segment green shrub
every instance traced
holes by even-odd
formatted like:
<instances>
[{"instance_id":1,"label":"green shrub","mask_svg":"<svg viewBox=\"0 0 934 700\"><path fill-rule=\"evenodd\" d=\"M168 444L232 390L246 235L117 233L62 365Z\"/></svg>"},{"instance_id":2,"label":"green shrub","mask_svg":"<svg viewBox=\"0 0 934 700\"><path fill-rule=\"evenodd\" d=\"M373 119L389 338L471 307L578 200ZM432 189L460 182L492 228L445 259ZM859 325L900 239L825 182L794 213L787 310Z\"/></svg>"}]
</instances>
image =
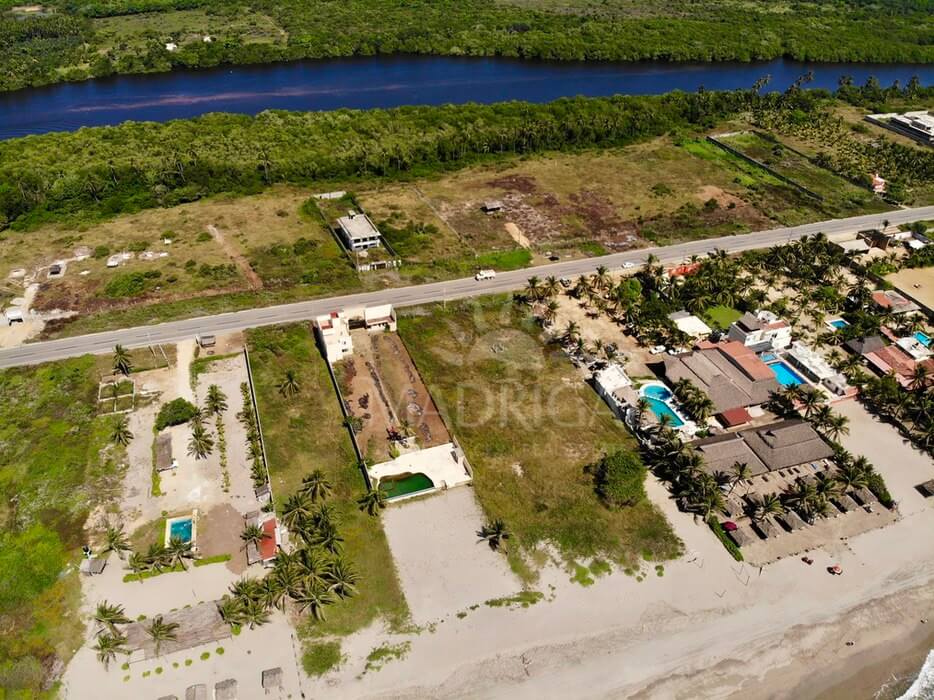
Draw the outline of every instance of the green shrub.
<instances>
[{"instance_id":1,"label":"green shrub","mask_svg":"<svg viewBox=\"0 0 934 700\"><path fill-rule=\"evenodd\" d=\"M339 641L315 643L306 645L303 653L302 660L303 667L306 673L311 676L321 676L339 665L342 659L341 650L341 645Z\"/></svg>"},{"instance_id":2,"label":"green shrub","mask_svg":"<svg viewBox=\"0 0 934 700\"><path fill-rule=\"evenodd\" d=\"M95 247L92 255L94 259L101 259L106 258L110 256L111 251L109 247L105 245L100 245Z\"/></svg>"},{"instance_id":3,"label":"green shrub","mask_svg":"<svg viewBox=\"0 0 934 700\"><path fill-rule=\"evenodd\" d=\"M181 398L176 398L162 406L156 418L155 426L157 431L161 430L169 426L179 425L187 422L193 418L196 414L198 409L191 403L185 399Z\"/></svg>"},{"instance_id":4,"label":"green shrub","mask_svg":"<svg viewBox=\"0 0 934 700\"><path fill-rule=\"evenodd\" d=\"M106 285L104 289L105 296L112 298L136 297L146 292L147 286L147 280L143 273L139 272L119 274L110 280Z\"/></svg>"},{"instance_id":5,"label":"green shrub","mask_svg":"<svg viewBox=\"0 0 934 700\"><path fill-rule=\"evenodd\" d=\"M733 557L737 561L743 561L743 556L739 548L728 535L719 522L715 517L710 517L707 521L708 525L718 538L727 550Z\"/></svg>"},{"instance_id":6,"label":"green shrub","mask_svg":"<svg viewBox=\"0 0 934 700\"><path fill-rule=\"evenodd\" d=\"M644 482L647 471L637 454L624 451L618 451L605 457L589 468L593 475L597 493L608 507L615 508L635 505L646 498Z\"/></svg>"}]
</instances>

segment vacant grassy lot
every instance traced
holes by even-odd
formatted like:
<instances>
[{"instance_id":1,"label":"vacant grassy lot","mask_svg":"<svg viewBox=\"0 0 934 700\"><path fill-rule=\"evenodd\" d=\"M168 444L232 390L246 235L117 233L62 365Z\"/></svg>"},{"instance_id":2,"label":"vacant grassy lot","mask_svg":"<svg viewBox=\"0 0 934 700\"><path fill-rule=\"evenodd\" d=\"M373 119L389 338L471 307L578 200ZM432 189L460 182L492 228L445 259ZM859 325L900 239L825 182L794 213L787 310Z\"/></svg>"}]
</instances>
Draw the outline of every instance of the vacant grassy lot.
<instances>
[{"instance_id":1,"label":"vacant grassy lot","mask_svg":"<svg viewBox=\"0 0 934 700\"><path fill-rule=\"evenodd\" d=\"M348 634L381 617L397 627L408 617L408 610L397 579L394 565L380 521L361 512L354 501L366 491L324 361L319 353L309 328L302 324L249 331L247 337L275 499L278 506L298 487L302 478L315 469L323 470L335 490L329 500L335 506L339 530L344 539L346 555L361 575L358 596L328 607L328 620L323 623L303 619L301 634L307 638L331 634ZM277 388L289 368L298 374L300 394L292 400L284 400Z\"/></svg>"},{"instance_id":2,"label":"vacant grassy lot","mask_svg":"<svg viewBox=\"0 0 934 700\"><path fill-rule=\"evenodd\" d=\"M399 320L399 330L443 415L474 466L476 492L489 518L502 518L512 534L510 559L520 576L535 576L530 564L546 543L554 546L567 561L601 555L628 567L640 559L664 560L678 554L680 544L664 518L647 500L634 507L610 511L596 497L591 476L583 469L607 451L636 448L633 440L598 397L578 376L564 354L539 342L540 330L524 308L513 304L507 297L497 297L415 309Z\"/></svg>"},{"instance_id":3,"label":"vacant grassy lot","mask_svg":"<svg viewBox=\"0 0 934 700\"><path fill-rule=\"evenodd\" d=\"M867 190L856 186L832 172L813 163L805 157L779 142L756 132L745 132L719 138L723 142L750 157L755 159L810 190L822 196L821 206L830 216L848 216L885 211L890 207Z\"/></svg>"},{"instance_id":4,"label":"vacant grassy lot","mask_svg":"<svg viewBox=\"0 0 934 700\"><path fill-rule=\"evenodd\" d=\"M107 502L119 486L118 466L123 454L107 444L111 422L97 416L98 360L87 357L25 369L11 369L0 372L0 515L0 688L10 691L12 697L38 697L30 692L38 690L56 659L67 661L82 642L83 625L77 614L80 591L77 569L81 545L88 541L83 527L92 509Z\"/></svg>"}]
</instances>

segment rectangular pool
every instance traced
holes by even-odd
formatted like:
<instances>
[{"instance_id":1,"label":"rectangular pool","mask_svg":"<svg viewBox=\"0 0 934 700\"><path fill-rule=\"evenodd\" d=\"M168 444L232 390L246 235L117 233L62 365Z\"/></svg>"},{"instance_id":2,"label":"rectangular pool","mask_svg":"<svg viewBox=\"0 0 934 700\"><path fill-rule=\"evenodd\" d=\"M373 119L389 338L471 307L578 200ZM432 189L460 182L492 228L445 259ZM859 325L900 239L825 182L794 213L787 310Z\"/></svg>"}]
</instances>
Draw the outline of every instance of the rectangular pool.
<instances>
[{"instance_id":1,"label":"rectangular pool","mask_svg":"<svg viewBox=\"0 0 934 700\"><path fill-rule=\"evenodd\" d=\"M830 325L837 330L840 330L844 328L849 325L848 322L842 319L835 319L837 320L830 321Z\"/></svg>"},{"instance_id":2,"label":"rectangular pool","mask_svg":"<svg viewBox=\"0 0 934 700\"><path fill-rule=\"evenodd\" d=\"M767 365L775 375L779 383L783 386L794 386L804 384L805 380L786 363L784 361L778 360Z\"/></svg>"},{"instance_id":3,"label":"rectangular pool","mask_svg":"<svg viewBox=\"0 0 934 700\"><path fill-rule=\"evenodd\" d=\"M914 338L919 342L926 347L930 348L932 343L932 339L925 333L921 331L914 332Z\"/></svg>"},{"instance_id":4,"label":"rectangular pool","mask_svg":"<svg viewBox=\"0 0 934 700\"><path fill-rule=\"evenodd\" d=\"M193 541L193 519L190 517L181 517L179 518L171 518L166 523L166 541L167 543L174 539L178 539L185 543Z\"/></svg>"}]
</instances>

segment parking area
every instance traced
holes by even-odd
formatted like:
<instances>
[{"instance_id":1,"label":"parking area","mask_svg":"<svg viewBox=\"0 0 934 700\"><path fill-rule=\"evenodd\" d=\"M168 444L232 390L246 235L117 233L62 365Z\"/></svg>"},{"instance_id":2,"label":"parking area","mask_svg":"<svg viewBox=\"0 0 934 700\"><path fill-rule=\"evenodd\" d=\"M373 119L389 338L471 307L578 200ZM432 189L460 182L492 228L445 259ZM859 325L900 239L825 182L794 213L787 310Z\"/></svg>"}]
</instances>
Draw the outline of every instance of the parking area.
<instances>
[{"instance_id":1,"label":"parking area","mask_svg":"<svg viewBox=\"0 0 934 700\"><path fill-rule=\"evenodd\" d=\"M476 536L485 520L472 488L458 488L439 494L389 507L383 513L383 524L414 623L423 624L488 600L513 594L520 590L521 584L511 571L504 555L493 551Z\"/></svg>"}]
</instances>

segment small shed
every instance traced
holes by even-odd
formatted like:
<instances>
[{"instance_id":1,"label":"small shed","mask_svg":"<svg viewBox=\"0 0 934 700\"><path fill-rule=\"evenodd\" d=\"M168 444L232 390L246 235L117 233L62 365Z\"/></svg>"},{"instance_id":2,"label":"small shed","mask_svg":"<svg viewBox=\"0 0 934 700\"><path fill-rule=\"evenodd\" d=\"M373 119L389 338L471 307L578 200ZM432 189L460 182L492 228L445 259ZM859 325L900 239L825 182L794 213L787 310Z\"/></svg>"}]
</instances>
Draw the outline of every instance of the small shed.
<instances>
[{"instance_id":1,"label":"small shed","mask_svg":"<svg viewBox=\"0 0 934 700\"><path fill-rule=\"evenodd\" d=\"M782 514L781 517L782 521L786 524L791 531L796 531L806 526L805 522L794 510L789 510Z\"/></svg>"},{"instance_id":2,"label":"small shed","mask_svg":"<svg viewBox=\"0 0 934 700\"><path fill-rule=\"evenodd\" d=\"M212 335L198 335L198 344L203 348L210 348L216 346L216 336Z\"/></svg>"},{"instance_id":3,"label":"small shed","mask_svg":"<svg viewBox=\"0 0 934 700\"><path fill-rule=\"evenodd\" d=\"M172 441L171 434L167 432L163 432L158 435L156 439L156 448L155 452L156 464L156 471L162 471L172 469L177 467L177 463L172 454Z\"/></svg>"},{"instance_id":4,"label":"small shed","mask_svg":"<svg viewBox=\"0 0 934 700\"><path fill-rule=\"evenodd\" d=\"M498 200L490 200L482 202L481 209L484 213L489 214L496 213L502 211L503 207L503 203Z\"/></svg>"},{"instance_id":5,"label":"small shed","mask_svg":"<svg viewBox=\"0 0 934 700\"><path fill-rule=\"evenodd\" d=\"M728 533L730 537L738 547L742 547L752 543L758 540L758 537L746 526L740 525L738 528Z\"/></svg>"},{"instance_id":6,"label":"small shed","mask_svg":"<svg viewBox=\"0 0 934 700\"><path fill-rule=\"evenodd\" d=\"M262 672L262 686L267 693L268 694L270 690L281 689L282 687L282 679L283 675L281 667L275 667L277 668L267 669Z\"/></svg>"}]
</instances>

